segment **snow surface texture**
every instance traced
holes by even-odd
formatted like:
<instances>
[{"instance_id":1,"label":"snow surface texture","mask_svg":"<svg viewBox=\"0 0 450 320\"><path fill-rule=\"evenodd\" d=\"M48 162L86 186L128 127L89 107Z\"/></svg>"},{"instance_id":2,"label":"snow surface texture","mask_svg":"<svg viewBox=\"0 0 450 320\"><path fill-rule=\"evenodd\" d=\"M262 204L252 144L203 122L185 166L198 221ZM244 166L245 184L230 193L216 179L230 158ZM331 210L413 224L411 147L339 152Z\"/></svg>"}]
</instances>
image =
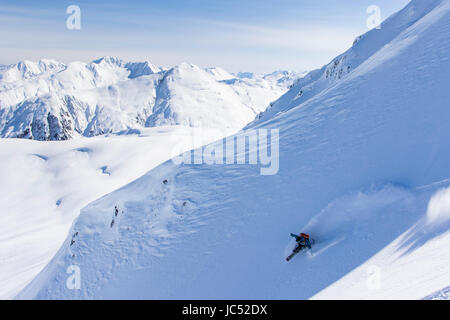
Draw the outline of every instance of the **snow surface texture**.
<instances>
[{"instance_id":1,"label":"snow surface texture","mask_svg":"<svg viewBox=\"0 0 450 320\"><path fill-rule=\"evenodd\" d=\"M208 68L204 70L192 64L184 63L165 71L147 62L125 62L115 57L105 57L87 64L79 62L74 62L67 65L51 60L41 60L37 62L22 61L17 64L0 68L0 137L14 137L41 140L65 140L79 136L92 136L124 130L165 125L181 125L197 127L234 128L241 128L251 121L273 101L283 94L294 81L296 73L278 71L268 75L254 75L244 79L234 76L219 68Z\"/></svg>"},{"instance_id":2,"label":"snow surface texture","mask_svg":"<svg viewBox=\"0 0 450 320\"><path fill-rule=\"evenodd\" d=\"M74 220L79 214L80 210L90 202L117 189L141 176L146 172L180 152L208 143L233 132L203 128L177 127L168 127L148 128L141 131L128 131L122 134L53 142L30 141L21 139L0 139L0 146L0 201L4 209L0 215L0 298L5 299L13 297L40 272L55 254L65 239Z\"/></svg>"},{"instance_id":3,"label":"snow surface texture","mask_svg":"<svg viewBox=\"0 0 450 320\"><path fill-rule=\"evenodd\" d=\"M292 86L292 90L290 90L279 99L271 104L270 108L261 113L255 121L260 122L266 120L270 120L274 115L288 110L299 105L304 102L338 83L350 73L356 74L351 71L357 68L363 63L371 59L388 59L390 54L395 54L394 48L389 48L393 40L406 30L416 24L417 20L421 19L424 13L442 0L431 0L429 1L416 1L403 10L393 15L383 22L382 29L374 29L356 38L352 47L348 50L335 58L329 63L320 69L312 71L305 76L297 80ZM375 53L384 47L387 46L383 51L376 55ZM397 43L397 48L400 48L403 44ZM413 42L413 36L407 38ZM359 68L359 72L363 72L363 68Z\"/></svg>"},{"instance_id":4,"label":"snow surface texture","mask_svg":"<svg viewBox=\"0 0 450 320\"><path fill-rule=\"evenodd\" d=\"M280 171L274 176L261 176L257 165L177 165L169 160L129 184L91 203L82 209L62 247L46 268L19 294L16 298L174 298L178 299L257 298L289 299L314 298L380 298L435 299L447 297L450 280L450 166L449 102L448 86L450 75L450 1L412 1L407 7L384 22L380 30L374 30L361 37L348 52L322 69L311 73L299 82L248 128L280 128ZM316 241L312 252L298 255L287 264L284 260L286 248L290 246L289 232L308 232ZM68 268L73 265L81 267L81 288L71 291L66 285ZM119 215L111 227L115 206L119 208ZM302 83L310 83L308 98ZM227 78L219 72L216 77Z\"/></svg>"}]
</instances>

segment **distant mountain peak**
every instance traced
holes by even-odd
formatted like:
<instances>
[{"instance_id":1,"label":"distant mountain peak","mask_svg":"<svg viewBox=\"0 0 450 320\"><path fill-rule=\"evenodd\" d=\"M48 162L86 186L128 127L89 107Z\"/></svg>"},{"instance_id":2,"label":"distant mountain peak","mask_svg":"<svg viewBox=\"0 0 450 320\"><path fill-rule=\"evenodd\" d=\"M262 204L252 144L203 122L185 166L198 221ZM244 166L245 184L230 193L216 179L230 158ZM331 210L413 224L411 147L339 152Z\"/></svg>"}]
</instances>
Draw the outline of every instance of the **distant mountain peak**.
<instances>
[{"instance_id":1,"label":"distant mountain peak","mask_svg":"<svg viewBox=\"0 0 450 320\"><path fill-rule=\"evenodd\" d=\"M111 64L119 66L121 66L124 64L123 60L117 57L110 56L106 56L92 61L92 63L99 64L103 63L107 64Z\"/></svg>"},{"instance_id":2,"label":"distant mountain peak","mask_svg":"<svg viewBox=\"0 0 450 320\"><path fill-rule=\"evenodd\" d=\"M290 82L280 82L275 78L265 79L261 77L237 82L229 81L233 76L221 68L211 68L203 69L193 64L184 62L167 70L163 70L148 61L138 62L127 62L117 57L105 56L87 63L73 62L66 65L51 59L43 59L37 62L21 61L14 65L0 68L0 137L18 137L42 140L56 140L67 139L81 135L90 136L130 129L139 129L145 126L174 125L225 127L241 127L248 123L272 101L286 91Z\"/></svg>"}]
</instances>

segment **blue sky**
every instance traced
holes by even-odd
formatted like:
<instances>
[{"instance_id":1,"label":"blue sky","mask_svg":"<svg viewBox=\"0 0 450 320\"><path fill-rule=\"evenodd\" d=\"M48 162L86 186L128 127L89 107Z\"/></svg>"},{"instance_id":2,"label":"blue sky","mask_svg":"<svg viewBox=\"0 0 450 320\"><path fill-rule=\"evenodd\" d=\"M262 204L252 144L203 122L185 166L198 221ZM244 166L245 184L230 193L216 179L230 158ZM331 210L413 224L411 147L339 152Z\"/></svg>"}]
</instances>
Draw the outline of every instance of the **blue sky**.
<instances>
[{"instance_id":1,"label":"blue sky","mask_svg":"<svg viewBox=\"0 0 450 320\"><path fill-rule=\"evenodd\" d=\"M301 71L319 67L348 48L356 36L367 31L366 21L368 17L366 10L369 5L380 6L382 19L405 6L409 0L219 0L111 1L71 1L25 0L8 1L0 0L0 64L13 63L21 59L36 60L43 58L52 58L65 62L77 60L86 62L105 55L116 56L126 60L137 61L148 60L155 64L168 67L186 61L202 66L220 66L232 72L241 71L267 72L277 69L287 69ZM66 25L68 5L78 5L81 10L81 30L67 30Z\"/></svg>"}]
</instances>

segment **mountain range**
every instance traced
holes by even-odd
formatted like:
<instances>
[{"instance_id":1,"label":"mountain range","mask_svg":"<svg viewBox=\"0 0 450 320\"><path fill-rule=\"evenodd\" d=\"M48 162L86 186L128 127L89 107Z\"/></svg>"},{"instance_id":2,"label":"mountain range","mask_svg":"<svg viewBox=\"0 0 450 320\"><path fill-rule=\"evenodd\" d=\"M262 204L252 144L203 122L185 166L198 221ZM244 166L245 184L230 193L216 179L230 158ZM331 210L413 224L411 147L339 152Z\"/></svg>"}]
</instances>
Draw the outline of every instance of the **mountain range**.
<instances>
[{"instance_id":1,"label":"mountain range","mask_svg":"<svg viewBox=\"0 0 450 320\"><path fill-rule=\"evenodd\" d=\"M158 68L149 62L126 62L116 57L104 57L89 63L76 62L65 64L53 60L21 61L17 64L0 66L0 137L33 139L42 141L53 140L66 140L80 136L88 137L109 133L166 125L182 125L196 127L241 128L267 107L269 103L282 95L300 74L286 71L279 71L264 75L257 75L250 73L241 73L233 75L220 68L201 68L186 62L169 69Z\"/></svg>"}]
</instances>

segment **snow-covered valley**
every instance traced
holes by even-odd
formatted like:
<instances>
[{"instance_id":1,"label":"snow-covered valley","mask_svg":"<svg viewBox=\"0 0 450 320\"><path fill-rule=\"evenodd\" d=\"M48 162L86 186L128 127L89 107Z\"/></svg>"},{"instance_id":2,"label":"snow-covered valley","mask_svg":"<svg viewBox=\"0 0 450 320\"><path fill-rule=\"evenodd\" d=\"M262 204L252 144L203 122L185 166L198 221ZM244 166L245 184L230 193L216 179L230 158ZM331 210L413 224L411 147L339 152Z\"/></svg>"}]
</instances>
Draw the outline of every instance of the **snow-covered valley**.
<instances>
[{"instance_id":1,"label":"snow-covered valley","mask_svg":"<svg viewBox=\"0 0 450 320\"><path fill-rule=\"evenodd\" d=\"M0 139L0 165L0 201L6 210L0 215L0 298L12 298L39 273L55 254L66 237L73 221L79 214L80 209L92 201L121 187L134 180L178 153L210 142L232 133L232 131L204 128L197 128L178 126L165 126L156 128L148 128L123 134L49 142L31 141L24 139Z\"/></svg>"},{"instance_id":2,"label":"snow-covered valley","mask_svg":"<svg viewBox=\"0 0 450 320\"><path fill-rule=\"evenodd\" d=\"M108 121L95 122L102 116L70 118L85 123L71 132L69 141L35 141L24 139L0 139L1 169L0 198L5 210L0 216L0 297L23 299L429 299L448 299L450 280L450 95L447 87L450 79L450 0L412 1L403 9L383 22L380 29L374 29L359 38L348 51L296 81L291 73L244 77L216 68L203 69L186 63L165 71L145 64L130 70L121 61L122 79L100 87L75 90L79 97L94 90L91 107L104 100ZM261 175L260 164L179 164L171 158L196 147L195 152L221 144L223 136L238 140L254 130L279 129L278 148L279 170L270 175ZM26 77L2 71L0 117L2 137L12 137L35 121L21 113L38 113L56 104L36 102L49 96L39 96L36 82L19 87L15 81ZM312 250L299 254L288 263L284 259L292 249L291 233L307 232L315 241ZM66 284L73 266L79 267L80 288L73 289ZM261 154L261 150L242 151L235 156ZM110 131L114 133L87 138L90 128L97 128L93 136ZM53 77L60 87L66 69ZM144 121L138 126L132 121L139 113ZM115 108L120 109L117 118L110 116ZM146 114L140 106L151 105ZM122 101L137 101L134 106Z\"/></svg>"}]
</instances>

